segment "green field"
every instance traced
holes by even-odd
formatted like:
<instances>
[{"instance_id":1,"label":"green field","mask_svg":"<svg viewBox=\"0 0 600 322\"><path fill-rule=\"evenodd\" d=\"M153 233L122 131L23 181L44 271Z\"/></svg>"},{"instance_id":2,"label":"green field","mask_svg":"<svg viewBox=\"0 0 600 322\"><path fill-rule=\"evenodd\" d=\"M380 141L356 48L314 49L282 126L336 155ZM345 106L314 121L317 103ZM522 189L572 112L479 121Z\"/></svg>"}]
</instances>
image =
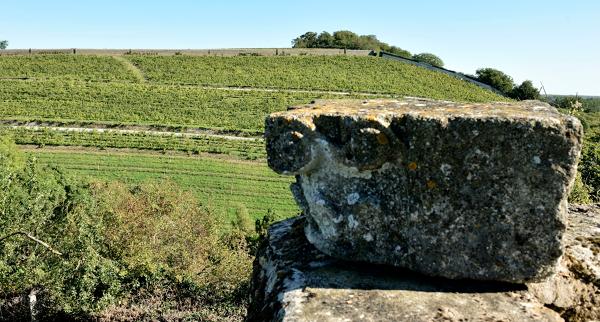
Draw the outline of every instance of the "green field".
<instances>
[{"instance_id":1,"label":"green field","mask_svg":"<svg viewBox=\"0 0 600 322\"><path fill-rule=\"evenodd\" d=\"M57 165L81 175L103 180L120 180L130 183L138 183L149 180L171 180L179 184L183 189L193 191L201 203L208 206L227 223L234 218L235 212L245 207L253 218L261 218L270 208L279 219L295 215L299 211L289 189L289 184L293 181L293 177L286 177L278 175L272 171L263 163L206 157L192 157L169 155L133 153L125 153L112 151L38 150L27 149L28 153L43 163Z\"/></svg>"}]
</instances>

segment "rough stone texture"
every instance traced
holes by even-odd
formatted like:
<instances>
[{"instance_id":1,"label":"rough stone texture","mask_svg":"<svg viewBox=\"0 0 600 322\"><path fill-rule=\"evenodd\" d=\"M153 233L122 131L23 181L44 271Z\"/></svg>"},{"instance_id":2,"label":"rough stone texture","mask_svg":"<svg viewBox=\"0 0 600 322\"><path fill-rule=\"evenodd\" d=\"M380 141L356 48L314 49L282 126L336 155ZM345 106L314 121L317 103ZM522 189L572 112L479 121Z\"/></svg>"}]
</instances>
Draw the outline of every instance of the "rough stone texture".
<instances>
[{"instance_id":1,"label":"rough stone texture","mask_svg":"<svg viewBox=\"0 0 600 322\"><path fill-rule=\"evenodd\" d=\"M581 145L582 127L576 118L561 114L547 104L535 101L519 103L467 104L415 99L358 101L354 100L322 101L269 116L266 121L266 138L269 166L279 173L296 175L297 181L292 187L295 198L307 216L306 234L309 241L326 254L343 259L395 265L435 276L516 282L540 280L552 274L563 249L561 244L567 196L573 183Z\"/></svg>"},{"instance_id":2,"label":"rough stone texture","mask_svg":"<svg viewBox=\"0 0 600 322\"><path fill-rule=\"evenodd\" d=\"M570 321L589 321L600 320L600 293L597 274L600 267L600 206L573 207L569 216L571 224L566 233L567 248L559 273L539 283L525 285L471 280L453 280L426 276L391 266L350 263L324 255L308 242L303 232L306 219L302 216L274 224L270 229L268 238L259 250L255 261L248 321L494 321L561 321L565 318Z\"/></svg>"}]
</instances>

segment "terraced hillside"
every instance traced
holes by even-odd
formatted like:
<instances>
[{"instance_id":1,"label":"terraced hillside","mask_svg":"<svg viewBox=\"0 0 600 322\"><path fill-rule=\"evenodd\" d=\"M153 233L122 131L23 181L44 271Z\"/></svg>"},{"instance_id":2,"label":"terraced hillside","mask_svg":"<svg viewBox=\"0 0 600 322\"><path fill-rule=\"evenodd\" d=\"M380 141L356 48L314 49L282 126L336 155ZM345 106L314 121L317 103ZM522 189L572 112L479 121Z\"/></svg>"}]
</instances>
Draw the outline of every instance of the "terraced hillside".
<instances>
[{"instance_id":1,"label":"terraced hillside","mask_svg":"<svg viewBox=\"0 0 600 322\"><path fill-rule=\"evenodd\" d=\"M372 57L321 56L227 57L203 56L128 56L60 55L26 55L0 56L0 133L11 135L33 155L47 163L59 165L85 175L104 180L120 179L132 182L170 179L195 192L201 202L210 203L226 222L240 209L246 208L253 217L261 217L271 208L279 219L295 214L297 210L288 188L289 179L280 177L266 169L262 135L264 117L269 113L321 98L359 98L417 96L458 101L498 101L504 98L468 83L448 76L413 66ZM141 153L144 149L164 153ZM169 156L172 151L178 152L177 157Z\"/></svg>"}]
</instances>

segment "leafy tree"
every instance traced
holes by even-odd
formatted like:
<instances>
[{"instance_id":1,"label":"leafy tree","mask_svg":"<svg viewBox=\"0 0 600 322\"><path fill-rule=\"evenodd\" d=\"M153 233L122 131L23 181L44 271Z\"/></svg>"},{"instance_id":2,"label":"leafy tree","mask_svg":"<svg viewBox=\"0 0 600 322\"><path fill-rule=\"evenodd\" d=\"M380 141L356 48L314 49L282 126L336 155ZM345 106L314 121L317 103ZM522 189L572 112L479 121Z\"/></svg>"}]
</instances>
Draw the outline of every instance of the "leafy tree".
<instances>
[{"instance_id":1,"label":"leafy tree","mask_svg":"<svg viewBox=\"0 0 600 322\"><path fill-rule=\"evenodd\" d=\"M413 59L418 61L421 62L427 63L434 66L439 67L443 67L444 65L443 61L440 58L433 54L429 53L421 53L413 56Z\"/></svg>"},{"instance_id":2,"label":"leafy tree","mask_svg":"<svg viewBox=\"0 0 600 322\"><path fill-rule=\"evenodd\" d=\"M394 46L390 46L387 50L385 48L384 50L393 54L406 58L412 58L412 54L408 51L398 47Z\"/></svg>"},{"instance_id":3,"label":"leafy tree","mask_svg":"<svg viewBox=\"0 0 600 322\"><path fill-rule=\"evenodd\" d=\"M315 48L317 44L317 34L314 32L307 32L291 41L294 48Z\"/></svg>"},{"instance_id":4,"label":"leafy tree","mask_svg":"<svg viewBox=\"0 0 600 322\"><path fill-rule=\"evenodd\" d=\"M337 31L333 33L334 43L337 48L356 49L361 49L359 45L359 36L351 31L341 30L343 31Z\"/></svg>"},{"instance_id":5,"label":"leafy tree","mask_svg":"<svg viewBox=\"0 0 600 322\"><path fill-rule=\"evenodd\" d=\"M8 46L8 42L7 40L4 40L0 41L0 49L3 50L7 48Z\"/></svg>"},{"instance_id":6,"label":"leafy tree","mask_svg":"<svg viewBox=\"0 0 600 322\"><path fill-rule=\"evenodd\" d=\"M516 87L514 87L511 93L511 97L519 100L538 99L540 98L539 90L533 86L532 82L529 80L525 80L527 81L522 82L522 84Z\"/></svg>"},{"instance_id":7,"label":"leafy tree","mask_svg":"<svg viewBox=\"0 0 600 322\"><path fill-rule=\"evenodd\" d=\"M490 68L481 68L476 71L477 79L481 82L489 85L498 90L502 93L506 95L510 95L512 90L513 90L514 84L512 77L496 69Z\"/></svg>"},{"instance_id":8,"label":"leafy tree","mask_svg":"<svg viewBox=\"0 0 600 322\"><path fill-rule=\"evenodd\" d=\"M317 46L320 48L331 48L334 46L335 38L329 33L325 31L324 31L318 35L317 40Z\"/></svg>"}]
</instances>

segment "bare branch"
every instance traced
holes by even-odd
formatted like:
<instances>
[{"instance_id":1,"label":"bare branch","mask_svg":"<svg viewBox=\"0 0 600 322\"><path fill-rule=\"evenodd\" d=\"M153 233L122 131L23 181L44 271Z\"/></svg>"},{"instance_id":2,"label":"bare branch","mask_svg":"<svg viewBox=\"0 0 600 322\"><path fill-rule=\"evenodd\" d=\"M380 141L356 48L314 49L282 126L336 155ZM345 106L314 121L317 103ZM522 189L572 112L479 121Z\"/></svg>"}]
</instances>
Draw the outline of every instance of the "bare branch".
<instances>
[{"instance_id":1,"label":"bare branch","mask_svg":"<svg viewBox=\"0 0 600 322\"><path fill-rule=\"evenodd\" d=\"M62 256L63 254L57 250L47 243L37 238L29 233L21 231L17 231L5 236L0 238L0 242L1 242L6 239L16 235L20 235L24 236L37 243L43 246L49 250L53 253L57 255Z\"/></svg>"}]
</instances>

